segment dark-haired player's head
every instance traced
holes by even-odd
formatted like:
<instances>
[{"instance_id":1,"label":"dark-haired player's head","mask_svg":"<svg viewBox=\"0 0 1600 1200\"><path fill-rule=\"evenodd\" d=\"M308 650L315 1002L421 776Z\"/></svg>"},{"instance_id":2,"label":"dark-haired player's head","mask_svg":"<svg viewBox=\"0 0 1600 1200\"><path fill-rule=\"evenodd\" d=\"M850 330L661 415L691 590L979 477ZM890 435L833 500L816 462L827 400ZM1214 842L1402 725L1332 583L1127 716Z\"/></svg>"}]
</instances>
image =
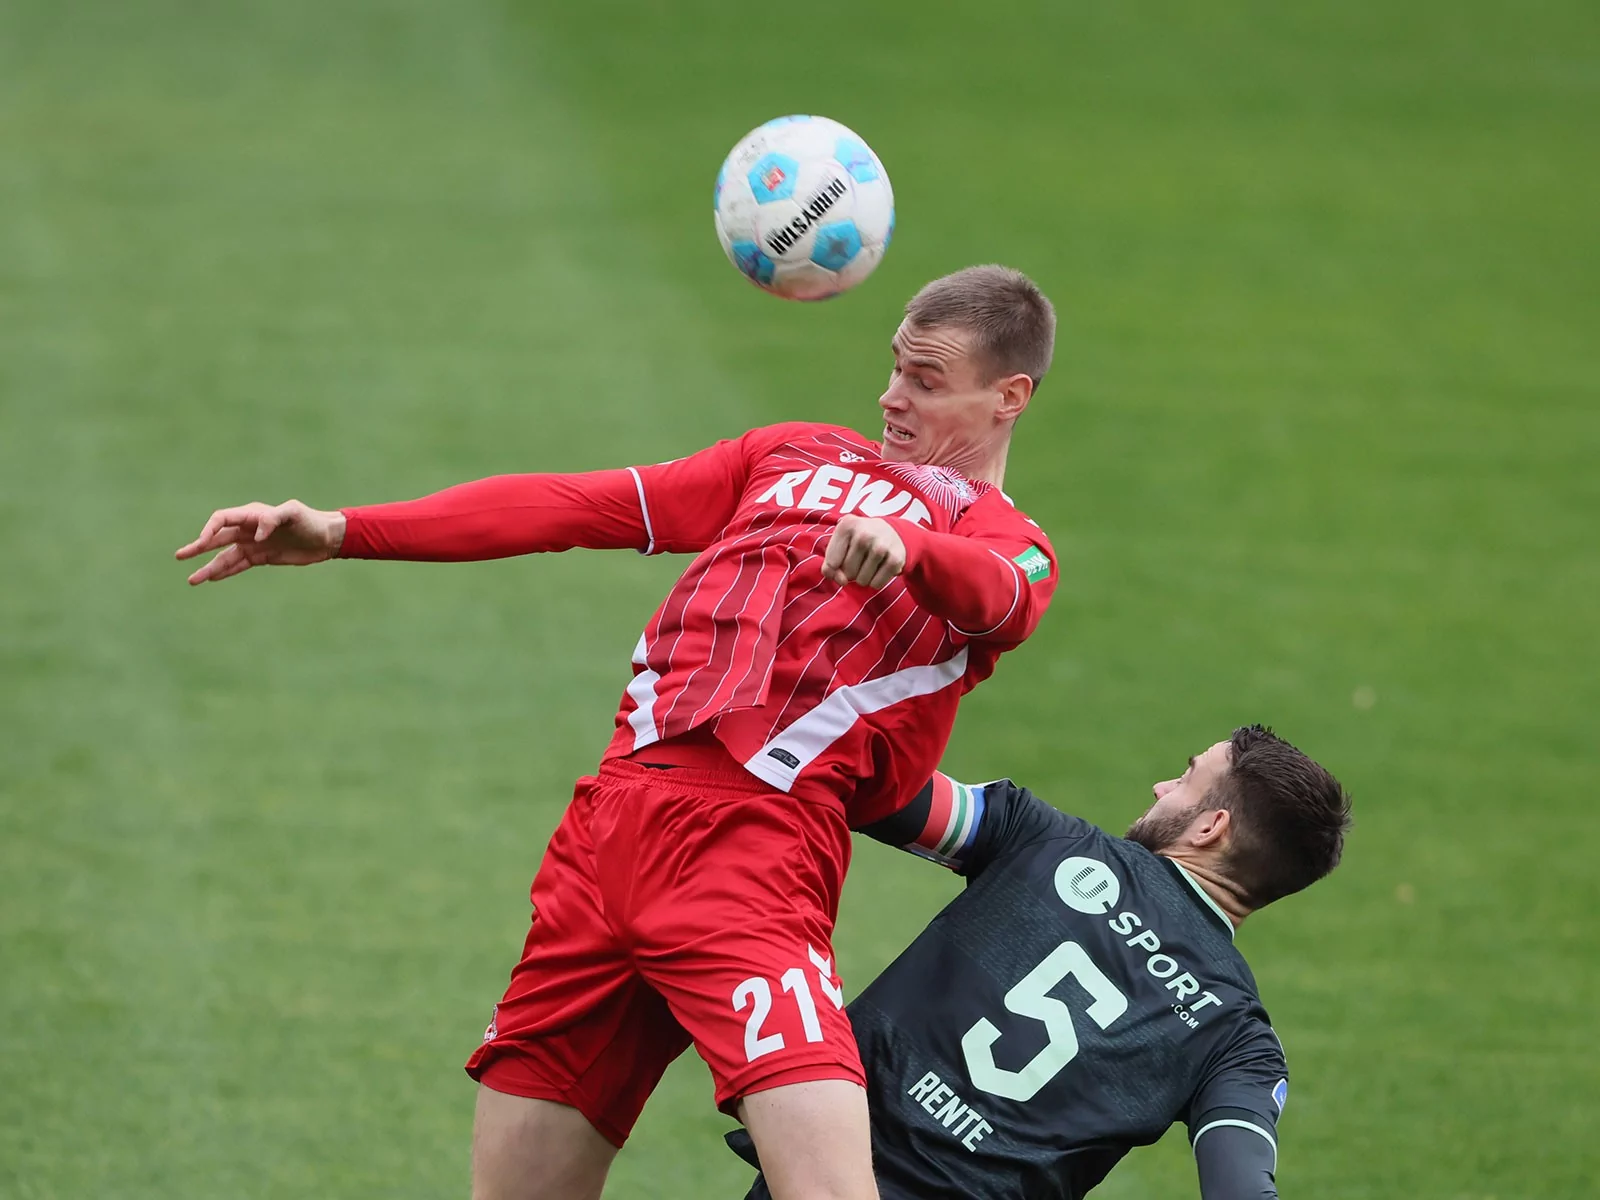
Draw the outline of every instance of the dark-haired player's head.
<instances>
[{"instance_id":1,"label":"dark-haired player's head","mask_svg":"<svg viewBox=\"0 0 1600 1200\"><path fill-rule=\"evenodd\" d=\"M1232 885L1242 902L1252 910L1303 889L1329 873L1340 861L1345 834L1351 822L1349 797L1332 773L1260 724L1236 729L1230 738L1191 758L1183 776L1154 785L1155 804L1128 829L1127 838L1175 858L1205 860Z\"/></svg>"},{"instance_id":2,"label":"dark-haired player's head","mask_svg":"<svg viewBox=\"0 0 1600 1200\"><path fill-rule=\"evenodd\" d=\"M973 266L928 283L906 305L905 318L892 340L894 366L889 385L879 400L885 416L884 458L946 466L980 477L996 458L1003 469L1005 449L1015 423L1051 364L1056 322L1053 306L1036 285L1023 273L998 265Z\"/></svg>"}]
</instances>

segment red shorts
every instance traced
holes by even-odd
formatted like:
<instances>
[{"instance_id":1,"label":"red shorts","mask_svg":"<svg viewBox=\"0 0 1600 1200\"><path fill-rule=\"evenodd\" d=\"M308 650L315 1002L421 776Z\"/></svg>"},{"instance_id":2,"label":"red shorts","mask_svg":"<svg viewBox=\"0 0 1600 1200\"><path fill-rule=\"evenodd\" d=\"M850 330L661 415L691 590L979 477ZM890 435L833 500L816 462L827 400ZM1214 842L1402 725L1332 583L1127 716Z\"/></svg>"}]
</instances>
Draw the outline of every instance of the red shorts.
<instances>
[{"instance_id":1,"label":"red shorts","mask_svg":"<svg viewBox=\"0 0 1600 1200\"><path fill-rule=\"evenodd\" d=\"M658 769L619 759L578 782L572 803L554 835L531 888L532 924L519 962L481 1045L467 1063L468 1074L497 1091L558 1101L575 1107L611 1142L622 1145L667 1065L692 1042L712 1070L718 1106L730 1112L740 1097L773 1087L823 1078L866 1082L834 967L831 936L851 847L843 810L768 791L742 770Z\"/></svg>"}]
</instances>

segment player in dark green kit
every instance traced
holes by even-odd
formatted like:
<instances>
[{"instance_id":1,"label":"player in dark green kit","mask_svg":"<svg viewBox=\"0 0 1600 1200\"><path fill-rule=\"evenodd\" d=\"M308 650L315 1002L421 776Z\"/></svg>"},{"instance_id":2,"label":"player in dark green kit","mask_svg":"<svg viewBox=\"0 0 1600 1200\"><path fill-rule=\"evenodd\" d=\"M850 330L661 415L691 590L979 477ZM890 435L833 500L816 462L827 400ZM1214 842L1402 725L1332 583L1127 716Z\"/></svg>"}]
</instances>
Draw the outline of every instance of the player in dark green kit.
<instances>
[{"instance_id":1,"label":"player in dark green kit","mask_svg":"<svg viewBox=\"0 0 1600 1200\"><path fill-rule=\"evenodd\" d=\"M1248 914L1323 877L1338 863L1349 822L1349 798L1327 770L1264 728L1252 725L1191 759L1182 777L1155 785L1156 802L1122 838L1056 810L1007 780L971 788L937 776L905 810L865 832L953 866L969 886L848 1008L869 1080L874 1165L883 1199L1077 1200L1099 1183L1130 1148L1155 1142L1177 1120L1187 1123L1204 1200L1276 1197L1277 1119L1288 1094L1288 1067L1249 968L1232 943L1235 928ZM728 1140L748 1157L741 1130ZM759 1177L750 1196L768 1195Z\"/></svg>"}]
</instances>

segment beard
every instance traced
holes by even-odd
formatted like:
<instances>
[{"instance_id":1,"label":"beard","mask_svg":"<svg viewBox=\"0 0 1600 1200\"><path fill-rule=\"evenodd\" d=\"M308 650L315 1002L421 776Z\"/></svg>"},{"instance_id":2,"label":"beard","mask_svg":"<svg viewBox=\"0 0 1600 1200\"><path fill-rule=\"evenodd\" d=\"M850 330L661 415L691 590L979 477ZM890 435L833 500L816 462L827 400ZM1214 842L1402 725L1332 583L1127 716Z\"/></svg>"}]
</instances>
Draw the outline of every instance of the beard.
<instances>
[{"instance_id":1,"label":"beard","mask_svg":"<svg viewBox=\"0 0 1600 1200\"><path fill-rule=\"evenodd\" d=\"M1154 853L1159 853L1175 844L1192 823L1204 801L1197 801L1186 809L1158 814L1148 811L1132 824L1125 835L1126 839L1141 845Z\"/></svg>"}]
</instances>

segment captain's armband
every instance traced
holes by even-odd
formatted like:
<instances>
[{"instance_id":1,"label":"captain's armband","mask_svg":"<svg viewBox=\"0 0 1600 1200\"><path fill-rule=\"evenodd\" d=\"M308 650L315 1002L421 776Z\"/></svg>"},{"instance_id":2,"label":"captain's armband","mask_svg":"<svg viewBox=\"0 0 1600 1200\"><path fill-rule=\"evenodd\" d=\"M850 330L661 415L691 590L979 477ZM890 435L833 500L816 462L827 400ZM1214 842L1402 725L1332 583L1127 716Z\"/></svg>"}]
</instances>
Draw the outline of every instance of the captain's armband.
<instances>
[{"instance_id":1,"label":"captain's armband","mask_svg":"<svg viewBox=\"0 0 1600 1200\"><path fill-rule=\"evenodd\" d=\"M936 773L911 801L891 816L861 830L868 836L953 869L960 869L976 843L985 807L984 787L964 784L941 773Z\"/></svg>"}]
</instances>

